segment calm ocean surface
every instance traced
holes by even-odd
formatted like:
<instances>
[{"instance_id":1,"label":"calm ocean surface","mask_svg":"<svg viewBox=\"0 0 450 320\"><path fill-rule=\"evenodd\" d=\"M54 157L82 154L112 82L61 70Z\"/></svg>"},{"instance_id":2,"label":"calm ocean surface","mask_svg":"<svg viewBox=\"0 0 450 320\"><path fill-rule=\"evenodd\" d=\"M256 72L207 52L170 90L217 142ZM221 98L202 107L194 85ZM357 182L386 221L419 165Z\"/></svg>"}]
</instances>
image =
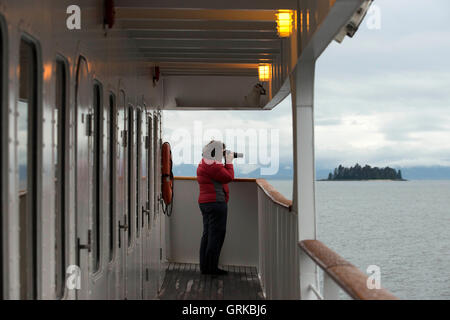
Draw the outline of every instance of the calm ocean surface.
<instances>
[{"instance_id":1,"label":"calm ocean surface","mask_svg":"<svg viewBox=\"0 0 450 320\"><path fill-rule=\"evenodd\" d=\"M450 299L450 181L408 181L404 182L382 181L328 182L316 182L316 200L318 239L365 272L369 265L378 265L381 269L381 285L389 290L398 297L404 299ZM291 200L292 197L292 181L270 180L269 182L281 193Z\"/></svg>"}]
</instances>

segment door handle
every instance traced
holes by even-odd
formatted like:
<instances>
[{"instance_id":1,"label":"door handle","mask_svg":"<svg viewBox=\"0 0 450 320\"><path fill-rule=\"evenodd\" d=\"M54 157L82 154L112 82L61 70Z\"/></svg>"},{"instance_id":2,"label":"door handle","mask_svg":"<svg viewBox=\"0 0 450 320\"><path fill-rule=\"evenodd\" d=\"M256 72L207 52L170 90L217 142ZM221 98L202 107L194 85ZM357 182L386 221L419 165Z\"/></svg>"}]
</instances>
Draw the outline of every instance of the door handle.
<instances>
[{"instance_id":1,"label":"door handle","mask_svg":"<svg viewBox=\"0 0 450 320\"><path fill-rule=\"evenodd\" d=\"M149 220L150 222L150 218L151 212L148 208L147 210L143 205L142 208L142 214L146 214L148 222ZM144 227L145 223L144 221L146 220L143 218L142 219L142 227Z\"/></svg>"},{"instance_id":2,"label":"door handle","mask_svg":"<svg viewBox=\"0 0 450 320\"><path fill-rule=\"evenodd\" d=\"M121 225L119 221L119 230L122 229L124 229L124 231L128 231L128 225L126 224Z\"/></svg>"},{"instance_id":3,"label":"door handle","mask_svg":"<svg viewBox=\"0 0 450 320\"><path fill-rule=\"evenodd\" d=\"M87 249L89 253L90 251L91 253L91 244L80 244L80 240L78 238L78 249L80 250Z\"/></svg>"},{"instance_id":4,"label":"door handle","mask_svg":"<svg viewBox=\"0 0 450 320\"><path fill-rule=\"evenodd\" d=\"M81 244L80 238L77 238L77 248L76 253L77 255L76 260L77 258L77 263L80 264L80 256L81 250L88 250L88 253L90 253L92 248L91 243L91 230L88 230L88 240L87 244Z\"/></svg>"},{"instance_id":5,"label":"door handle","mask_svg":"<svg viewBox=\"0 0 450 320\"><path fill-rule=\"evenodd\" d=\"M88 230L88 240L87 244L81 244L80 239L79 237L77 240L78 251L79 250L83 250L87 249L90 254L92 248L91 243L91 230Z\"/></svg>"},{"instance_id":6,"label":"door handle","mask_svg":"<svg viewBox=\"0 0 450 320\"><path fill-rule=\"evenodd\" d=\"M125 232L128 231L128 225L127 223L121 224L119 219L118 230L119 228L118 233L118 243L119 241L118 245L120 249L121 247L121 230L122 228ZM124 219L124 221L127 221L127 218L125 214Z\"/></svg>"},{"instance_id":7,"label":"door handle","mask_svg":"<svg viewBox=\"0 0 450 320\"><path fill-rule=\"evenodd\" d=\"M149 209L145 209L144 205L143 207L142 205L142 212L146 214L147 216L151 214L151 211Z\"/></svg>"},{"instance_id":8,"label":"door handle","mask_svg":"<svg viewBox=\"0 0 450 320\"><path fill-rule=\"evenodd\" d=\"M128 225L126 224L121 225L119 220L118 229L119 227L118 238L118 247L121 248L121 232L120 232L122 228L125 232L128 231Z\"/></svg>"}]
</instances>

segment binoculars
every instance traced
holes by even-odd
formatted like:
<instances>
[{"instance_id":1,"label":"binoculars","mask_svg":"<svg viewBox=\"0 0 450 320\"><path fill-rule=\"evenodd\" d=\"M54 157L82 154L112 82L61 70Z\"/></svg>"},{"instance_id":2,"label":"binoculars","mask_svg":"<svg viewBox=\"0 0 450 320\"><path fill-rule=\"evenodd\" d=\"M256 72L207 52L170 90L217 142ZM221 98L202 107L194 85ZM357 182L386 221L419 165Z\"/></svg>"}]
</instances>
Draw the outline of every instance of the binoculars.
<instances>
[{"instance_id":1,"label":"binoculars","mask_svg":"<svg viewBox=\"0 0 450 320\"><path fill-rule=\"evenodd\" d=\"M224 150L223 152L223 156L225 157L227 153L232 153L235 159L236 158L243 158L243 153L232 152L228 150Z\"/></svg>"}]
</instances>

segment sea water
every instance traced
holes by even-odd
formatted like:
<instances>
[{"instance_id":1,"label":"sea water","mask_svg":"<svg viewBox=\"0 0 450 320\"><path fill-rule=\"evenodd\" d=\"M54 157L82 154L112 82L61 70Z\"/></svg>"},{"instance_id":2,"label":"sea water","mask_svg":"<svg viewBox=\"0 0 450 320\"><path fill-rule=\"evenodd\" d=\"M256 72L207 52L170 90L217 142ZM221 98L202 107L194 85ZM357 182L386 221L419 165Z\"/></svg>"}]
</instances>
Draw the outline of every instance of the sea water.
<instances>
[{"instance_id":1,"label":"sea water","mask_svg":"<svg viewBox=\"0 0 450 320\"><path fill-rule=\"evenodd\" d=\"M370 265L379 266L381 273L381 285L401 299L450 299L450 181L347 181L317 181L316 186L316 207L318 239L349 261L365 272ZM282 180L270 180L269 182L281 193L291 200L292 197L292 181Z\"/></svg>"}]
</instances>

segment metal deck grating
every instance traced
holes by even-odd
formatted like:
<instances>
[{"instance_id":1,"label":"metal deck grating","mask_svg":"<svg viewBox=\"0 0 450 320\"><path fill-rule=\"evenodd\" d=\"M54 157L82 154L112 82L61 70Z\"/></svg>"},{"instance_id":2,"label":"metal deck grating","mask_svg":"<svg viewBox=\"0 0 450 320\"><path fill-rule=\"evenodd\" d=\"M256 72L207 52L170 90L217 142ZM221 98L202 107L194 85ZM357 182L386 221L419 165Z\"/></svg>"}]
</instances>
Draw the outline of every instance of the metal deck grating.
<instances>
[{"instance_id":1,"label":"metal deck grating","mask_svg":"<svg viewBox=\"0 0 450 320\"><path fill-rule=\"evenodd\" d=\"M256 267L234 266L223 266L222 268L230 272L226 275L221 276L201 275L198 264L182 263L170 263L167 268L163 284L159 295L159 299L164 300L260 300L264 299L261 286L258 277Z\"/></svg>"}]
</instances>

